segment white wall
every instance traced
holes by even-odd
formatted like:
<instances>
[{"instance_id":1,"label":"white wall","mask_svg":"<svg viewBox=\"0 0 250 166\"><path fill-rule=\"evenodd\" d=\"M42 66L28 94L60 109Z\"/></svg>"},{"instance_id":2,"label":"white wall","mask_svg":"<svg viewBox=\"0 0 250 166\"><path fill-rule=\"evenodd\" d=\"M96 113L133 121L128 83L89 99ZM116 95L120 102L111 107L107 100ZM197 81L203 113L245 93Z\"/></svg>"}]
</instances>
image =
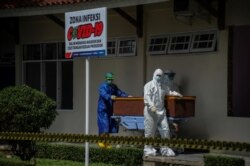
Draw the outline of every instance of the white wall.
<instances>
[{"instance_id":1,"label":"white wall","mask_svg":"<svg viewBox=\"0 0 250 166\"><path fill-rule=\"evenodd\" d=\"M25 17L21 17L20 20L20 42L21 44L32 43L32 42L36 43L49 42L54 41L52 42L59 41L64 41L64 29L65 28L61 27L45 16L35 16L27 17L29 16ZM63 17L63 15L59 15L62 17Z\"/></svg>"},{"instance_id":2,"label":"white wall","mask_svg":"<svg viewBox=\"0 0 250 166\"><path fill-rule=\"evenodd\" d=\"M250 135L248 126L250 126L250 118L227 117L227 54L228 30L218 31L218 51L214 53L152 56L146 55L146 46L147 40L151 34L159 34L181 32L187 32L213 28L216 28L216 19L212 17L210 21L200 19L196 17L193 18L191 24L187 24L182 21L176 20L168 3L154 5L145 7L144 24L144 34L143 38L139 39L137 56L133 57L99 58L90 58L90 65L90 134L97 134L97 115L98 87L104 80L104 74L109 71L113 72L115 77L115 81L120 88L134 96L142 96L145 82L151 80L153 72L157 68L171 68L177 73L176 80L181 86L184 95L193 95L197 97L196 102L196 112L195 117L191 118L181 126L181 131L180 135L184 137L203 138L209 139L239 141L249 141ZM76 58L74 61L74 111L60 111L58 116L49 131L54 132L60 132L83 133L85 128L85 88L85 58ZM21 18L21 43L52 41L64 41L64 30L50 20L45 17L34 17L30 18ZM129 23L120 16L109 10L108 25L108 36L113 37L136 36L136 29ZM232 17L231 13L234 8L227 8L231 10L228 13L227 23L233 24L229 20L240 17L245 24L250 22L246 22L249 12L244 14L237 12ZM134 8L128 10L133 17L134 15ZM229 6L237 0L228 0ZM146 76L145 81L143 76L145 71ZM146 56L146 64L143 63Z\"/></svg>"},{"instance_id":3,"label":"white wall","mask_svg":"<svg viewBox=\"0 0 250 166\"><path fill-rule=\"evenodd\" d=\"M147 78L151 80L152 74L154 69L159 67L164 69L171 68L177 73L177 81L182 87L184 95L193 95L197 97L196 102L196 113L194 118L190 118L187 122L183 123L180 135L184 137L213 139L218 140L243 141L249 141L250 137L249 128L250 122L250 118L228 117L227 114L227 78L228 34L228 29L218 32L218 51L215 53L193 54L183 55L157 56L148 56L147 63L148 61L148 67ZM217 20L213 18L210 22L194 17L191 26L175 19L171 10L158 11L147 13L148 19L147 23L148 35L153 34L195 31L204 29L215 28ZM229 16L228 22L235 23L234 20L237 20L236 24L249 24L249 19L246 21L250 13L246 9L246 7L243 8L243 14L240 10L239 2L233 0L233 4L227 4L232 8L228 8L227 12ZM237 6L235 13L232 6ZM241 4L246 6L246 1Z\"/></svg>"}]
</instances>

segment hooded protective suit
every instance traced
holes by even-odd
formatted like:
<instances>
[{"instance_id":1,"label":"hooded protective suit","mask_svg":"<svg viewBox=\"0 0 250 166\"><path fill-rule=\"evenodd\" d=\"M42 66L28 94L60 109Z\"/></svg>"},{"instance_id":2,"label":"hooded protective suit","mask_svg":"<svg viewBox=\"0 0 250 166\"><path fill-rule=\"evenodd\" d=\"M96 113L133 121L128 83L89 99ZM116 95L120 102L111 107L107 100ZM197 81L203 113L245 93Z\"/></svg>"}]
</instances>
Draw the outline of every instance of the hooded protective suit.
<instances>
[{"instance_id":1,"label":"hooded protective suit","mask_svg":"<svg viewBox=\"0 0 250 166\"><path fill-rule=\"evenodd\" d=\"M180 95L180 91L178 86L174 81L175 75L176 73L169 69L165 71L164 72L164 76L163 81L167 87L168 87L170 91L179 93Z\"/></svg>"},{"instance_id":2,"label":"hooded protective suit","mask_svg":"<svg viewBox=\"0 0 250 166\"><path fill-rule=\"evenodd\" d=\"M166 115L166 110L164 105L165 101L165 95L169 95L169 90L163 83L162 85L163 71L160 69L156 69L153 75L153 80L149 81L144 87L144 105L145 103L144 112L145 138L151 137L155 137L156 130L158 129L160 134L162 138L170 138L170 132L168 123ZM145 156L152 155L156 155L156 151L152 146L146 145L145 144L144 150L144 154ZM161 147L160 151L162 155L167 156L174 156L175 154L170 148L166 147Z\"/></svg>"},{"instance_id":3,"label":"hooded protective suit","mask_svg":"<svg viewBox=\"0 0 250 166\"><path fill-rule=\"evenodd\" d=\"M114 123L111 121L111 117L113 113L112 98L113 96L120 97L128 97L128 94L120 90L116 85L111 82L108 82L111 80L106 77L107 81L100 85L99 90L99 91L98 110L97 108L98 116L98 122L99 134L110 133L118 132L114 130L116 123ZM109 74L111 73L107 73L107 76Z\"/></svg>"}]
</instances>

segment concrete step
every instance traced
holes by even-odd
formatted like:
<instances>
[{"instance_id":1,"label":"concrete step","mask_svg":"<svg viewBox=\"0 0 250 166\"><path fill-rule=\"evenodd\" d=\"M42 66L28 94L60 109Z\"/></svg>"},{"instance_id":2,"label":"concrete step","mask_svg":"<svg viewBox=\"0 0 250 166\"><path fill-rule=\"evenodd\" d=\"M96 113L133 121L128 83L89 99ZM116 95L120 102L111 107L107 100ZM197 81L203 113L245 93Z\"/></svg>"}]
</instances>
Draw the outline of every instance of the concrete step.
<instances>
[{"instance_id":1,"label":"concrete step","mask_svg":"<svg viewBox=\"0 0 250 166\"><path fill-rule=\"evenodd\" d=\"M143 166L163 166L167 165L169 166L173 165L177 165L194 166L202 166L204 165L203 158L203 154L180 154L174 157L155 156L151 156L143 157Z\"/></svg>"}]
</instances>

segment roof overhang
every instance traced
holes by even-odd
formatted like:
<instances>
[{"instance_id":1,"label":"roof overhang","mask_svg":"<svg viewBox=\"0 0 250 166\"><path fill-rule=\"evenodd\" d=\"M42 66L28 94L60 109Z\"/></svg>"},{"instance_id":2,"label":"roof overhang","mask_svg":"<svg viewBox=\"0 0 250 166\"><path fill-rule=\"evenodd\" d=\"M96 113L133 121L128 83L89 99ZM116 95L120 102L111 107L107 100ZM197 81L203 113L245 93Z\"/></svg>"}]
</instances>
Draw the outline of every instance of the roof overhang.
<instances>
[{"instance_id":1,"label":"roof overhang","mask_svg":"<svg viewBox=\"0 0 250 166\"><path fill-rule=\"evenodd\" d=\"M7 17L12 17L31 16L40 15L57 14L69 12L95 8L103 7L112 8L117 8L133 6L148 4L155 3L166 2L170 0L97 0L95 1L84 1L79 3L63 5L57 5L41 7L30 7L24 8L4 9L0 10L0 18Z\"/></svg>"}]
</instances>

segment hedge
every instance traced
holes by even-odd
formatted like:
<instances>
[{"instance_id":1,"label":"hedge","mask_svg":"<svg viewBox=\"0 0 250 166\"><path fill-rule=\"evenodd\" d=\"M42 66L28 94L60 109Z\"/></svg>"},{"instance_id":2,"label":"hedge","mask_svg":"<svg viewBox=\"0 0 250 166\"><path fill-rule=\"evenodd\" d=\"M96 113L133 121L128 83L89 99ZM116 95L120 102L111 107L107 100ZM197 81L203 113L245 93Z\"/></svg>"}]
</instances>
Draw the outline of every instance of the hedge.
<instances>
[{"instance_id":1,"label":"hedge","mask_svg":"<svg viewBox=\"0 0 250 166\"><path fill-rule=\"evenodd\" d=\"M143 150L138 148L118 148L104 149L97 147L90 147L89 150L89 162L92 163L102 163L116 165L130 166L132 165L136 166L137 165L142 165L143 161L142 157L143 155ZM55 144L39 143L37 149L38 151L36 157L39 158L59 159L60 160L69 160L83 162L84 158L85 149L81 146L73 145Z\"/></svg>"},{"instance_id":2,"label":"hedge","mask_svg":"<svg viewBox=\"0 0 250 166\"><path fill-rule=\"evenodd\" d=\"M245 162L244 158L224 156L218 155L220 156L214 155L204 155L204 160L205 166L245 166Z\"/></svg>"},{"instance_id":3,"label":"hedge","mask_svg":"<svg viewBox=\"0 0 250 166\"><path fill-rule=\"evenodd\" d=\"M135 166L138 165L142 165L143 161L142 156L143 156L143 152L142 148L118 148L104 149L96 147L90 147L89 152L90 160L89 158L90 163L102 163L116 165L130 166L131 165ZM84 148L80 146L75 145L53 144L43 143L39 143L37 149L38 149L37 158L46 158L67 160L78 161L83 162L84 156ZM204 155L204 160L205 166L245 166L245 159L241 158L217 155Z\"/></svg>"},{"instance_id":4,"label":"hedge","mask_svg":"<svg viewBox=\"0 0 250 166\"><path fill-rule=\"evenodd\" d=\"M142 155L143 157L143 148L118 148L104 149L97 147L89 147L89 163L101 163L113 165L132 166L130 165L137 166L141 166L143 162ZM83 146L75 145L61 144L37 143L37 150L36 158L42 158L60 160L69 160L74 161L83 162L84 158L84 150L85 150ZM245 166L245 162L244 158L233 157L229 156L215 155L204 155L204 166ZM4 165L5 166L31 166L31 164L29 163L13 161L10 162L9 160L0 158L0 166ZM164 165L168 165L165 162Z\"/></svg>"}]
</instances>

